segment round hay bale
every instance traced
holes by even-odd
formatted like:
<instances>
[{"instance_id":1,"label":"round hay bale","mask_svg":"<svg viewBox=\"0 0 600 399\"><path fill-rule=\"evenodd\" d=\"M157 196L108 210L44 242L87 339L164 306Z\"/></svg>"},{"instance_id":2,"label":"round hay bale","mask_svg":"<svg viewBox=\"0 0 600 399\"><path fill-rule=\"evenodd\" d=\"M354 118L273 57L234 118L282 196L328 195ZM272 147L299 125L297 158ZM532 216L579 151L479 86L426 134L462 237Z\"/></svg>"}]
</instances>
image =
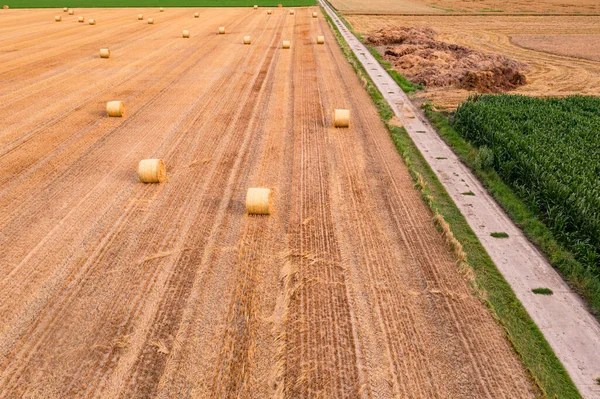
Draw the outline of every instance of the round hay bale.
<instances>
[{"instance_id":1,"label":"round hay bale","mask_svg":"<svg viewBox=\"0 0 600 399\"><path fill-rule=\"evenodd\" d=\"M266 188L250 188L247 190L246 201L246 210L248 214L269 215L271 210L272 197L271 190Z\"/></svg>"},{"instance_id":2,"label":"round hay bale","mask_svg":"<svg viewBox=\"0 0 600 399\"><path fill-rule=\"evenodd\" d=\"M317 18L318 17L318 13L317 12L313 12L312 15L313 18Z\"/></svg>"},{"instance_id":3,"label":"round hay bale","mask_svg":"<svg viewBox=\"0 0 600 399\"><path fill-rule=\"evenodd\" d=\"M9 6L8 5L4 5L3 8L4 9L9 9Z\"/></svg>"},{"instance_id":4,"label":"round hay bale","mask_svg":"<svg viewBox=\"0 0 600 399\"><path fill-rule=\"evenodd\" d=\"M159 8L159 12L164 12L164 8L160 7L162 8Z\"/></svg>"},{"instance_id":5,"label":"round hay bale","mask_svg":"<svg viewBox=\"0 0 600 399\"><path fill-rule=\"evenodd\" d=\"M324 36L317 36L317 44L324 44L325 40Z\"/></svg>"},{"instance_id":6,"label":"round hay bale","mask_svg":"<svg viewBox=\"0 0 600 399\"><path fill-rule=\"evenodd\" d=\"M63 9L63 12L67 12L68 10L67 6L66 8L65 6Z\"/></svg>"},{"instance_id":7,"label":"round hay bale","mask_svg":"<svg viewBox=\"0 0 600 399\"><path fill-rule=\"evenodd\" d=\"M88 23L90 24L88 25L95 25L96 23L95 19L90 19Z\"/></svg>"},{"instance_id":8,"label":"round hay bale","mask_svg":"<svg viewBox=\"0 0 600 399\"><path fill-rule=\"evenodd\" d=\"M150 24L154 24L154 19L152 18L148 18L147 23Z\"/></svg>"},{"instance_id":9,"label":"round hay bale","mask_svg":"<svg viewBox=\"0 0 600 399\"><path fill-rule=\"evenodd\" d=\"M143 14L138 14L137 19L139 20L143 20Z\"/></svg>"},{"instance_id":10,"label":"round hay bale","mask_svg":"<svg viewBox=\"0 0 600 399\"><path fill-rule=\"evenodd\" d=\"M106 107L107 113L109 117L121 117L124 115L125 107L123 101L108 101Z\"/></svg>"},{"instance_id":11,"label":"round hay bale","mask_svg":"<svg viewBox=\"0 0 600 399\"><path fill-rule=\"evenodd\" d=\"M243 41L244 44L246 45L250 45L251 43L251 36L244 36Z\"/></svg>"},{"instance_id":12,"label":"round hay bale","mask_svg":"<svg viewBox=\"0 0 600 399\"><path fill-rule=\"evenodd\" d=\"M189 38L190 36L190 31L188 30L183 30L182 35L183 38Z\"/></svg>"},{"instance_id":13,"label":"round hay bale","mask_svg":"<svg viewBox=\"0 0 600 399\"><path fill-rule=\"evenodd\" d=\"M110 56L110 50L106 48L102 48L104 49L100 49L100 58L109 58Z\"/></svg>"},{"instance_id":14,"label":"round hay bale","mask_svg":"<svg viewBox=\"0 0 600 399\"><path fill-rule=\"evenodd\" d=\"M278 4L278 7L281 8L284 6L282 4Z\"/></svg>"},{"instance_id":15,"label":"round hay bale","mask_svg":"<svg viewBox=\"0 0 600 399\"><path fill-rule=\"evenodd\" d=\"M194 18L199 18L199 13L197 12L194 13Z\"/></svg>"},{"instance_id":16,"label":"round hay bale","mask_svg":"<svg viewBox=\"0 0 600 399\"><path fill-rule=\"evenodd\" d=\"M74 15L74 10L69 10L68 13L70 15Z\"/></svg>"},{"instance_id":17,"label":"round hay bale","mask_svg":"<svg viewBox=\"0 0 600 399\"><path fill-rule=\"evenodd\" d=\"M290 15L295 15L295 10L290 10Z\"/></svg>"},{"instance_id":18,"label":"round hay bale","mask_svg":"<svg viewBox=\"0 0 600 399\"><path fill-rule=\"evenodd\" d=\"M270 15L272 14L272 10L267 10L267 14Z\"/></svg>"},{"instance_id":19,"label":"round hay bale","mask_svg":"<svg viewBox=\"0 0 600 399\"><path fill-rule=\"evenodd\" d=\"M159 183L167 181L167 176L165 162L161 159L144 159L139 162L138 169L138 177L140 182L145 183Z\"/></svg>"},{"instance_id":20,"label":"round hay bale","mask_svg":"<svg viewBox=\"0 0 600 399\"><path fill-rule=\"evenodd\" d=\"M61 16L55 16L55 22L59 22L63 20L62 19Z\"/></svg>"},{"instance_id":21,"label":"round hay bale","mask_svg":"<svg viewBox=\"0 0 600 399\"><path fill-rule=\"evenodd\" d=\"M284 40L282 46L283 49L288 49L292 46L291 45L290 41Z\"/></svg>"},{"instance_id":22,"label":"round hay bale","mask_svg":"<svg viewBox=\"0 0 600 399\"><path fill-rule=\"evenodd\" d=\"M78 17L78 21L79 23L83 23L84 22L84 18L85 17L82 16Z\"/></svg>"},{"instance_id":23,"label":"round hay bale","mask_svg":"<svg viewBox=\"0 0 600 399\"><path fill-rule=\"evenodd\" d=\"M350 111L345 109L335 109L334 114L334 127L347 128L349 127L350 121Z\"/></svg>"},{"instance_id":24,"label":"round hay bale","mask_svg":"<svg viewBox=\"0 0 600 399\"><path fill-rule=\"evenodd\" d=\"M220 34L225 34L225 27L219 27L218 32Z\"/></svg>"},{"instance_id":25,"label":"round hay bale","mask_svg":"<svg viewBox=\"0 0 600 399\"><path fill-rule=\"evenodd\" d=\"M254 5L254 7L253 7L255 10L258 9L258 5Z\"/></svg>"}]
</instances>

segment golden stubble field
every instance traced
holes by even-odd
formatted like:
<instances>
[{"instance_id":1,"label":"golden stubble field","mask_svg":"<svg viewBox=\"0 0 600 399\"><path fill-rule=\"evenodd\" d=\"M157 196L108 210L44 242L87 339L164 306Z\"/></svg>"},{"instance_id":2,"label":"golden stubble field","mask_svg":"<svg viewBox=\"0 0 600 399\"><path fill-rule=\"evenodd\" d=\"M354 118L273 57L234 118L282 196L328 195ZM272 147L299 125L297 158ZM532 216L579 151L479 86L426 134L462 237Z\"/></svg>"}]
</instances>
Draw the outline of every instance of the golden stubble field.
<instances>
[{"instance_id":1,"label":"golden stubble field","mask_svg":"<svg viewBox=\"0 0 600 399\"><path fill-rule=\"evenodd\" d=\"M365 35L375 30L392 26L427 27L434 29L438 34L439 40L472 48L487 53L503 55L526 64L530 67L525 73L528 83L510 92L520 94L538 96L562 96L578 94L587 95L600 95L600 16L468 16L401 16L397 15L379 16L350 15L345 16L355 29ZM428 99L441 108L453 109L474 92L449 87L431 88L416 95L419 99Z\"/></svg>"},{"instance_id":2,"label":"golden stubble field","mask_svg":"<svg viewBox=\"0 0 600 399\"><path fill-rule=\"evenodd\" d=\"M340 11L346 14L374 13L429 14L449 13L454 14L464 13L469 14L486 13L499 15L515 13L536 14L600 14L600 3L596 0L575 0L566 2L565 0L538 0L534 1L526 0L414 0L401 1L381 0L330 0L331 4Z\"/></svg>"},{"instance_id":3,"label":"golden stubble field","mask_svg":"<svg viewBox=\"0 0 600 399\"><path fill-rule=\"evenodd\" d=\"M0 248L0 397L55 398L209 397L442 398L531 398L535 391L499 325L471 291L396 150L369 96L343 56L322 16L311 18L312 9L275 9L270 17L263 9L201 9L199 18L193 18L193 9L167 9L162 13L152 9L78 9L72 17L57 10L0 10ZM271 216L247 216L244 204L247 187L269 187L275 195ZM143 158L164 158L170 181L155 185L139 183L136 168ZM349 130L332 128L334 108L350 109L352 117ZM106 118L105 105L110 100L124 100L126 109L124 118ZM97 20L94 26L76 22L80 15ZM110 48L111 58L100 59L99 48ZM243 35L252 35L252 45L242 45ZM291 49L281 49L282 40L291 40ZM226 35L217 35L218 26L226 26ZM190 30L190 39L181 38L183 29ZM325 45L314 43L324 33Z\"/></svg>"}]
</instances>

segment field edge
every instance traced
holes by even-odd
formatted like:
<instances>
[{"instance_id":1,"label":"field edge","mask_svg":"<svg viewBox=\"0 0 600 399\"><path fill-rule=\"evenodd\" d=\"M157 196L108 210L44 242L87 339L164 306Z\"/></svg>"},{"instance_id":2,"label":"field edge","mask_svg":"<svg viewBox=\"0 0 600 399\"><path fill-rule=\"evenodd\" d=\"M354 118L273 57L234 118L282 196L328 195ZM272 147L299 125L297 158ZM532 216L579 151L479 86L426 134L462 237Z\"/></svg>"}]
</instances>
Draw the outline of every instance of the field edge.
<instances>
[{"instance_id":1,"label":"field edge","mask_svg":"<svg viewBox=\"0 0 600 399\"><path fill-rule=\"evenodd\" d=\"M390 124L393 112L354 54L349 48L333 22L323 9L323 14L333 31L344 55L364 84L390 134L392 141L409 170L417 188L421 191L423 199L435 215L440 215L449 226L449 233L446 238L455 237L468 257L466 268L472 270L473 278L471 285L474 293L487 307L506 333L506 337L528 373L534 385L538 388L541 397L582 398L572 380L537 326L533 321L489 256L461 213L435 175L404 128ZM352 27L338 12L338 16L352 33L356 35ZM452 241L448 239L452 250ZM387 65L381 65L387 70Z\"/></svg>"}]
</instances>

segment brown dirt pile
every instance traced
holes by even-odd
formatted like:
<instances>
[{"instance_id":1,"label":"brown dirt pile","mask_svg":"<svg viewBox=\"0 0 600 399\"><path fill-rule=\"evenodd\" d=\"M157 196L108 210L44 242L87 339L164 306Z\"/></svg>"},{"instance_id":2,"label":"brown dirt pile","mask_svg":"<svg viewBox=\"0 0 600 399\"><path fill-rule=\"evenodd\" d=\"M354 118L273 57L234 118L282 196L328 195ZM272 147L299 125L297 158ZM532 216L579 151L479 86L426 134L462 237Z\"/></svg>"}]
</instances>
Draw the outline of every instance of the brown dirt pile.
<instances>
[{"instance_id":1,"label":"brown dirt pile","mask_svg":"<svg viewBox=\"0 0 600 399\"><path fill-rule=\"evenodd\" d=\"M528 65L501 55L485 53L465 47L436 40L437 33L432 29L424 27L395 27L375 31L367 36L368 43L376 47L384 55L384 59L392 64L394 68L412 81L430 87L443 87L450 86L485 93L494 93L512 90L527 83L524 73Z\"/></svg>"}]
</instances>

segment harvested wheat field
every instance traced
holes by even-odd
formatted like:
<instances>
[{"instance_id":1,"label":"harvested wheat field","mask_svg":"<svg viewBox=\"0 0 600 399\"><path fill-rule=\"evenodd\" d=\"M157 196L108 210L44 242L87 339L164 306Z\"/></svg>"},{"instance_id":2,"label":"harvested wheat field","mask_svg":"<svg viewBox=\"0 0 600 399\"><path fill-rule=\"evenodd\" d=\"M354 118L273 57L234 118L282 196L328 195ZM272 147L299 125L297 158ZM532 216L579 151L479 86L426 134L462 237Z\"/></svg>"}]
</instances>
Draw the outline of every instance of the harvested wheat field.
<instances>
[{"instance_id":1,"label":"harvested wheat field","mask_svg":"<svg viewBox=\"0 0 600 399\"><path fill-rule=\"evenodd\" d=\"M201 9L196 19L192 9L167 9L160 14L158 9L84 9L76 14L97 20L97 25L78 24L77 17L65 15L61 24L54 23L55 10L9 10L0 14L0 113L0 248L0 397L49 398L309 397L332 398L529 398L537 394L500 327L473 292L440 233L361 83L343 56L323 17L311 18L312 8L296 8L295 16L275 7L271 16L248 8ZM248 188L270 188L273 201L269 215L247 215L245 201ZM168 180L150 185L138 182L138 165L143 159L164 160ZM333 110L350 109L350 128L333 128ZM108 101L124 101L124 116L108 118L105 107ZM110 48L110 59L99 58L99 48ZM252 46L243 46L243 35L252 35ZM291 40L291 49L281 50L281 40ZM325 35L325 45L316 45L317 35ZM191 38L181 38L183 29L191 31ZM136 17L154 18L153 26ZM219 26L226 26L226 35L218 35Z\"/></svg>"},{"instance_id":2,"label":"harvested wheat field","mask_svg":"<svg viewBox=\"0 0 600 399\"><path fill-rule=\"evenodd\" d=\"M345 14L470 14L490 14L494 15L513 14L600 14L600 3L596 0L571 0L567 2L562 0L441 0L330 0L331 4L338 10Z\"/></svg>"},{"instance_id":3,"label":"harvested wheat field","mask_svg":"<svg viewBox=\"0 0 600 399\"><path fill-rule=\"evenodd\" d=\"M413 79L412 71L420 71L422 75L426 69L437 66L440 74L431 73L427 76L417 76L416 81L426 84L427 90L416 95L416 99L429 99L439 108L452 109L464 101L468 96L477 92L506 92L535 96L600 95L600 16L580 16L490 17L486 16L472 17L447 16L443 17L399 16L348 16L347 18L354 28L366 37L377 37L380 31L408 30L412 39L431 31L437 43L444 43L447 48L458 45L479 55L471 62L463 56L464 51L458 51L459 56L448 57L432 47L426 51L427 57L416 60L410 54L404 59L395 59L394 54L407 55L405 51L394 50L395 43L376 42L371 45L379 45L378 50L387 57L401 74ZM463 64L454 69L456 59L474 70L486 66L488 59L496 60L500 58L508 59L506 63L495 63L496 67L517 66L513 71L517 70L526 79L512 79L511 84L499 85L490 91L485 85L472 85L468 91L462 87L460 79L449 82L444 74L463 76L469 84L469 76L461 75L465 70ZM423 49L422 43L407 43L419 51ZM441 84L428 84L427 80L432 81L438 80ZM387 49L393 52L386 54Z\"/></svg>"}]
</instances>

